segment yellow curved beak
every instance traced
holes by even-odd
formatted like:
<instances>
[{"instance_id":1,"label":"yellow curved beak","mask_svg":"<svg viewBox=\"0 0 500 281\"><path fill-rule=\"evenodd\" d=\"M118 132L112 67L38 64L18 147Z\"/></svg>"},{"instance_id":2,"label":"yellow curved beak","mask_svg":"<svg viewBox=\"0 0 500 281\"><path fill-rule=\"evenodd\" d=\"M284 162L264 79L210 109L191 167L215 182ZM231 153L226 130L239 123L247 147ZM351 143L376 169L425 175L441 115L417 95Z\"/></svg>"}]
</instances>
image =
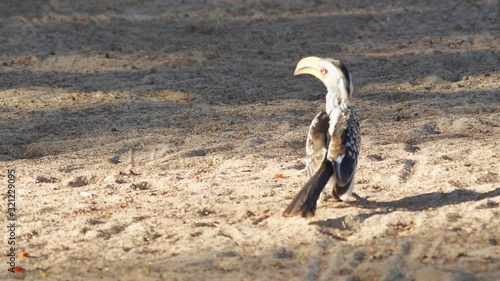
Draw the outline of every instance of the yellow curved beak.
<instances>
[{"instance_id":1,"label":"yellow curved beak","mask_svg":"<svg viewBox=\"0 0 500 281\"><path fill-rule=\"evenodd\" d=\"M312 75L319 79L319 80L323 81L323 76L321 75L319 63L322 59L318 57L311 56L302 59L299 61L294 72L294 76L303 74L307 74Z\"/></svg>"}]
</instances>

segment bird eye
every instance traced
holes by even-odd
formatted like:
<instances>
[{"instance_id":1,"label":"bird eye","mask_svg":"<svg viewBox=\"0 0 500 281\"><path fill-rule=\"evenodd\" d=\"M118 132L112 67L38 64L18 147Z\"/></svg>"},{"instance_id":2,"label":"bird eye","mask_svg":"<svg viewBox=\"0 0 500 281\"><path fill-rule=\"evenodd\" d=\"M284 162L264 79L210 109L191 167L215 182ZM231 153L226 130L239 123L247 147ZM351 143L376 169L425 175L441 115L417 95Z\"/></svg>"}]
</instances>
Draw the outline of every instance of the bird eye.
<instances>
[{"instance_id":1,"label":"bird eye","mask_svg":"<svg viewBox=\"0 0 500 281\"><path fill-rule=\"evenodd\" d=\"M322 75L326 75L328 71L327 70L323 68L323 69L320 70L320 72Z\"/></svg>"}]
</instances>

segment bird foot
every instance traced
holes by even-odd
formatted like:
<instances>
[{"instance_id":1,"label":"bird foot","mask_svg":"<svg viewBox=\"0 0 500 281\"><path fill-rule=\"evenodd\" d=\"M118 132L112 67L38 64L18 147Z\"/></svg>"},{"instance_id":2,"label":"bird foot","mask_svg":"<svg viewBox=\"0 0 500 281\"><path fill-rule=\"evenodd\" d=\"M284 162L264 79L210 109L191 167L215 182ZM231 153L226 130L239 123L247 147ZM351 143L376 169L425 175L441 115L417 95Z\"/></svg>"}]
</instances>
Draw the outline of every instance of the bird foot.
<instances>
[{"instance_id":1,"label":"bird foot","mask_svg":"<svg viewBox=\"0 0 500 281\"><path fill-rule=\"evenodd\" d=\"M357 194L353 192L352 194L352 198L353 196L356 200L355 202L361 203L363 202L367 202L368 200L367 201L368 196L364 197L362 197Z\"/></svg>"},{"instance_id":2,"label":"bird foot","mask_svg":"<svg viewBox=\"0 0 500 281\"><path fill-rule=\"evenodd\" d=\"M317 207L318 207L323 204L327 201L329 200L330 196L327 194L323 192L322 192L319 197L317 201Z\"/></svg>"},{"instance_id":3,"label":"bird foot","mask_svg":"<svg viewBox=\"0 0 500 281\"><path fill-rule=\"evenodd\" d=\"M349 203L361 202L365 202L367 201L367 197L362 197L357 194L353 192L349 197L341 199L339 197L337 201Z\"/></svg>"}]
</instances>

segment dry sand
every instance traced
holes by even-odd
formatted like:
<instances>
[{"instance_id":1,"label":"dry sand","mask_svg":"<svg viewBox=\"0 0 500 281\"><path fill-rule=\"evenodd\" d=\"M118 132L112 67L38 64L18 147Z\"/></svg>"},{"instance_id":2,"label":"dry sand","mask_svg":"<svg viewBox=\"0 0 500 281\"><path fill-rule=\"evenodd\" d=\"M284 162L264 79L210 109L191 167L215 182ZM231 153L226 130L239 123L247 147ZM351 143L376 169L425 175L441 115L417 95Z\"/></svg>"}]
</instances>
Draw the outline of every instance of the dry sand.
<instances>
[{"instance_id":1,"label":"dry sand","mask_svg":"<svg viewBox=\"0 0 500 281\"><path fill-rule=\"evenodd\" d=\"M17 251L26 251L33 257L16 262L27 271L14 275L8 272L5 255L0 279L41 280L42 274L49 274L47 280L476 280L500 280L500 178L499 7L497 1L358 1L253 1L25 0L0 2L0 163L2 174L2 212L6 212L7 169L14 169L17 176ZM342 58L352 72L355 86L354 103L362 120L363 139L355 190L366 202L326 202L312 219L284 218L280 214L306 180L304 160L305 136L311 119L324 104L324 88L316 79L291 76L297 60L308 55ZM8 255L6 214L1 216L3 252Z\"/></svg>"}]
</instances>

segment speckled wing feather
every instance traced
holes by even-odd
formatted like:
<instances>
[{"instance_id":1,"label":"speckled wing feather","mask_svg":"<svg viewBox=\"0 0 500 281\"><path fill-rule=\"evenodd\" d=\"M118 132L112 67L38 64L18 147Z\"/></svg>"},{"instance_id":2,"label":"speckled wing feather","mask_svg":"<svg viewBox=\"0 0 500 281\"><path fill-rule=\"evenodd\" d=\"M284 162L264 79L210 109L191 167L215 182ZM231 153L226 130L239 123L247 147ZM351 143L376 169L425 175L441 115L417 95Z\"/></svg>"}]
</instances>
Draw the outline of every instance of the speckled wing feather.
<instances>
[{"instance_id":1,"label":"speckled wing feather","mask_svg":"<svg viewBox=\"0 0 500 281\"><path fill-rule=\"evenodd\" d=\"M327 145L329 141L328 132L329 122L329 118L325 111L320 111L316 116L311 123L307 137L306 146L306 169L308 178L311 178L319 168L324 160L327 149Z\"/></svg>"},{"instance_id":2,"label":"speckled wing feather","mask_svg":"<svg viewBox=\"0 0 500 281\"><path fill-rule=\"evenodd\" d=\"M334 191L333 195L338 199L344 200L351 196L353 189L353 182L359 154L361 137L360 130L359 119L354 108L348 107L346 111L347 116L347 125L343 137L343 141L344 151L342 156L336 158L342 161L335 161L334 166L334 173L336 178Z\"/></svg>"}]
</instances>

